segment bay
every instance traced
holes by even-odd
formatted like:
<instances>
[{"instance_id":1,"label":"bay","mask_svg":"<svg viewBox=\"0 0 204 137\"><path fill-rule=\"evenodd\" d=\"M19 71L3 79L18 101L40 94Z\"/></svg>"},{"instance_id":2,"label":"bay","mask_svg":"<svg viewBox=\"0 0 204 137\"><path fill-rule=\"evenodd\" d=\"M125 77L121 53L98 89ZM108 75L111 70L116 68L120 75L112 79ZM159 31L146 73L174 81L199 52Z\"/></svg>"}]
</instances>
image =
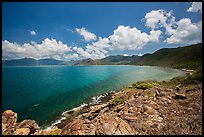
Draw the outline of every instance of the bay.
<instances>
[{"instance_id":1,"label":"bay","mask_svg":"<svg viewBox=\"0 0 204 137\"><path fill-rule=\"evenodd\" d=\"M131 66L125 65L123 66L48 66L26 67L2 67L2 111L10 109L18 113L18 120L19 122L25 119L34 119L41 127L49 125L50 123L59 118L62 113L67 110L71 109L80 105L91 101L92 97L100 95L107 92L114 91L118 90L127 86L134 82L142 80L157 80L159 81L168 80L176 76L186 75L181 71L174 69L170 69L157 67L145 66Z\"/></svg>"}]
</instances>

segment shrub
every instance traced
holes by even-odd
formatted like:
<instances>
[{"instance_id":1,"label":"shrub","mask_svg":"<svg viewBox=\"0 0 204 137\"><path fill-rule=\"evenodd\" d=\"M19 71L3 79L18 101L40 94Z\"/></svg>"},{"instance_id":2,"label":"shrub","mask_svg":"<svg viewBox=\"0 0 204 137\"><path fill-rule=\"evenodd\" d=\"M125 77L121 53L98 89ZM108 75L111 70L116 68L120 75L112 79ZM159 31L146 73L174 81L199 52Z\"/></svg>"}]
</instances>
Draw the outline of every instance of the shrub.
<instances>
[{"instance_id":1,"label":"shrub","mask_svg":"<svg viewBox=\"0 0 204 137\"><path fill-rule=\"evenodd\" d=\"M117 106L116 105L124 103L126 101L122 98L117 98L113 100L112 103L113 106Z\"/></svg>"},{"instance_id":2,"label":"shrub","mask_svg":"<svg viewBox=\"0 0 204 137\"><path fill-rule=\"evenodd\" d=\"M150 83L142 83L140 84L139 84L135 87L138 89L145 89L143 90L154 87L154 84Z\"/></svg>"},{"instance_id":3,"label":"shrub","mask_svg":"<svg viewBox=\"0 0 204 137\"><path fill-rule=\"evenodd\" d=\"M183 80L183 83L186 84L196 84L202 82L202 72L199 71L194 73L193 74L188 76L188 77Z\"/></svg>"}]
</instances>

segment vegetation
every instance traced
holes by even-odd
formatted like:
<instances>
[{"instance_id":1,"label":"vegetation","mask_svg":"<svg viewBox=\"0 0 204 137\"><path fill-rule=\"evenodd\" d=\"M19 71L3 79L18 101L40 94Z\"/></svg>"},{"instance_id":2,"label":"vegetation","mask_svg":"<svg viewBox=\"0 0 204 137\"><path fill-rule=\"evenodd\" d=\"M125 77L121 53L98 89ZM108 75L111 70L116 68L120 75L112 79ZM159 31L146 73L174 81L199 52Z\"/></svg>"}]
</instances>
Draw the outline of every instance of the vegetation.
<instances>
[{"instance_id":1,"label":"vegetation","mask_svg":"<svg viewBox=\"0 0 204 137\"><path fill-rule=\"evenodd\" d=\"M116 106L116 105L124 103L125 100L122 98L117 98L113 100L111 104L113 105L111 106Z\"/></svg>"},{"instance_id":2,"label":"vegetation","mask_svg":"<svg viewBox=\"0 0 204 137\"><path fill-rule=\"evenodd\" d=\"M164 48L159 50L152 54L148 54L144 55L136 60L136 61L131 63L131 64L140 65L145 65L160 66L174 68L180 69L184 68L189 69L193 69L202 68L202 43L198 44L183 47L173 48Z\"/></svg>"},{"instance_id":3,"label":"vegetation","mask_svg":"<svg viewBox=\"0 0 204 137\"><path fill-rule=\"evenodd\" d=\"M145 89L143 90L154 87L154 85L150 83L142 83L136 86L137 89Z\"/></svg>"},{"instance_id":4,"label":"vegetation","mask_svg":"<svg viewBox=\"0 0 204 137\"><path fill-rule=\"evenodd\" d=\"M200 71L198 71L194 73L193 74L186 77L182 82L184 84L196 84L202 82L202 72Z\"/></svg>"},{"instance_id":5,"label":"vegetation","mask_svg":"<svg viewBox=\"0 0 204 137\"><path fill-rule=\"evenodd\" d=\"M186 69L202 69L202 43L198 43L200 44L196 44L188 46L175 48L164 48L157 51L152 54L146 54L140 57L135 55L131 56L124 56L120 55L114 56L109 56L105 58L101 59L94 60L90 59L82 60L75 63L74 65L142 65L159 66L172 68L181 69L185 68Z\"/></svg>"}]
</instances>

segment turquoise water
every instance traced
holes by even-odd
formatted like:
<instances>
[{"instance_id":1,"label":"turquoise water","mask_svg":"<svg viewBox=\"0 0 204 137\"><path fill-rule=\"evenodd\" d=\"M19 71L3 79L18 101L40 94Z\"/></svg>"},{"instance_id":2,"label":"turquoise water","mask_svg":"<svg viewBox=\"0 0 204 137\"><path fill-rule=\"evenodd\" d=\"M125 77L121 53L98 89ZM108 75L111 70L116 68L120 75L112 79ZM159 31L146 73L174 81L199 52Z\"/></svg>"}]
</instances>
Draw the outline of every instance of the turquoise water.
<instances>
[{"instance_id":1,"label":"turquoise water","mask_svg":"<svg viewBox=\"0 0 204 137\"><path fill-rule=\"evenodd\" d=\"M33 119L41 126L49 125L52 121L58 119L62 112L73 108L78 106L83 103L90 102L93 96L97 96L103 93L121 89L136 81L141 80L148 80L148 79L160 81L170 79L176 76L180 75L184 75L184 73L180 71L172 69L166 69L157 67L143 66L41 66L37 67L2 67L2 111L10 109L18 113L18 122L28 118Z\"/></svg>"}]
</instances>

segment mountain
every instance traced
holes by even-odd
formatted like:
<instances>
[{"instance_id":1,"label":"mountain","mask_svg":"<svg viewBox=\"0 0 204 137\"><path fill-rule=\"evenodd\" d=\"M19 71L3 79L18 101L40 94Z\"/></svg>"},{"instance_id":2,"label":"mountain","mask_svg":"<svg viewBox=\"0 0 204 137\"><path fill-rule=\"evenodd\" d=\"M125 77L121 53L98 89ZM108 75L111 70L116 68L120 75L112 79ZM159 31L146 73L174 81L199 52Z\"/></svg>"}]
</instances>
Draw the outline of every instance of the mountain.
<instances>
[{"instance_id":1,"label":"mountain","mask_svg":"<svg viewBox=\"0 0 204 137\"><path fill-rule=\"evenodd\" d=\"M59 65L63 63L64 61L52 59L41 59L39 60L38 61L38 65Z\"/></svg>"},{"instance_id":2,"label":"mountain","mask_svg":"<svg viewBox=\"0 0 204 137\"><path fill-rule=\"evenodd\" d=\"M79 61L73 65L121 65L130 63L136 61L136 60L139 56L134 55L132 56L125 56L121 55L117 55L115 56L109 56L105 58L101 59L91 60L93 59L86 59Z\"/></svg>"},{"instance_id":3,"label":"mountain","mask_svg":"<svg viewBox=\"0 0 204 137\"><path fill-rule=\"evenodd\" d=\"M186 68L193 69L201 67L202 69L202 43L198 43L200 44L196 44L188 46L175 48L164 48L157 51L152 54L146 54L139 58L135 61L130 63L130 64L135 65L144 65L159 66L175 68Z\"/></svg>"},{"instance_id":4,"label":"mountain","mask_svg":"<svg viewBox=\"0 0 204 137\"><path fill-rule=\"evenodd\" d=\"M57 60L53 59L42 59L38 60L31 58L22 58L24 59L9 60L4 60L3 63L4 66L31 66L46 65L59 65L63 63L64 61Z\"/></svg>"},{"instance_id":5,"label":"mountain","mask_svg":"<svg viewBox=\"0 0 204 137\"><path fill-rule=\"evenodd\" d=\"M23 59L9 60L4 60L2 65L5 66L34 66L38 65L38 64L37 60L30 58L23 58Z\"/></svg>"},{"instance_id":6,"label":"mountain","mask_svg":"<svg viewBox=\"0 0 204 137\"><path fill-rule=\"evenodd\" d=\"M202 67L202 43L198 43L200 44L196 44L188 46L183 47L171 48L165 48L158 50L152 54L146 54L140 57L136 55L130 56L117 55L115 56L109 56L105 58L93 60L94 59L74 60L68 61L64 61L52 59L44 59L36 60L31 58L27 58L15 60L4 60L3 59L2 64L6 66L27 66L48 65L66 65L70 66L77 65L75 66L88 65L142 65L159 66L175 68L181 69L182 68L191 69L195 69L199 68L201 71Z\"/></svg>"},{"instance_id":7,"label":"mountain","mask_svg":"<svg viewBox=\"0 0 204 137\"><path fill-rule=\"evenodd\" d=\"M202 67L202 43L198 43L200 44L196 44L188 46L183 47L171 48L165 48L158 50L152 54L146 54L140 57L135 55L131 56L124 56L120 55L114 56L109 56L105 58L101 59L94 60L90 59L81 60L74 64L75 65L140 65L159 66L175 68L181 69L180 68L198 69L197 68L201 69Z\"/></svg>"}]
</instances>

